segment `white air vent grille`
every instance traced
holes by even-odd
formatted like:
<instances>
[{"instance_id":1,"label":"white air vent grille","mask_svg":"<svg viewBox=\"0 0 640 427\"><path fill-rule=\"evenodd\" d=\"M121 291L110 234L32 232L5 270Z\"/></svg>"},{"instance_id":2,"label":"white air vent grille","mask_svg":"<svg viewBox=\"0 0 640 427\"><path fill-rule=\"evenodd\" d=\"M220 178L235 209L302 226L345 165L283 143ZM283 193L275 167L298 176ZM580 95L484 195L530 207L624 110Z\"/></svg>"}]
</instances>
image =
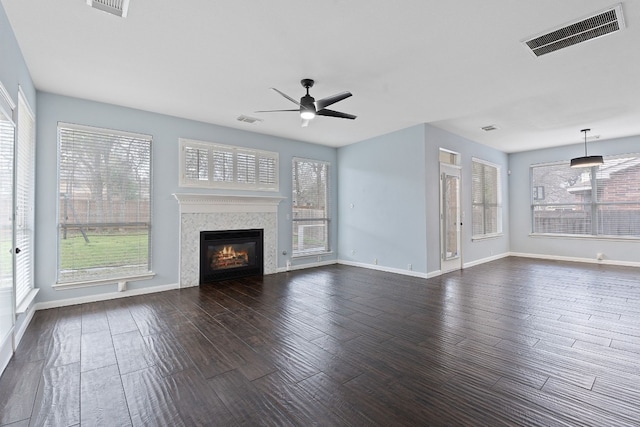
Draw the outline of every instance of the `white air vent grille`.
<instances>
[{"instance_id":1,"label":"white air vent grille","mask_svg":"<svg viewBox=\"0 0 640 427\"><path fill-rule=\"evenodd\" d=\"M619 31L625 28L624 18L622 12L622 5L619 4L614 7L575 22L569 24L545 34L529 39L524 42L536 56L541 56L570 46L590 40Z\"/></svg>"},{"instance_id":2,"label":"white air vent grille","mask_svg":"<svg viewBox=\"0 0 640 427\"><path fill-rule=\"evenodd\" d=\"M263 120L261 119L248 116L244 115L241 115L237 117L238 122L239 121L249 123L262 122Z\"/></svg>"},{"instance_id":3,"label":"white air vent grille","mask_svg":"<svg viewBox=\"0 0 640 427\"><path fill-rule=\"evenodd\" d=\"M117 16L126 17L127 15L129 4L129 0L87 0L87 4L95 8L109 13Z\"/></svg>"}]
</instances>

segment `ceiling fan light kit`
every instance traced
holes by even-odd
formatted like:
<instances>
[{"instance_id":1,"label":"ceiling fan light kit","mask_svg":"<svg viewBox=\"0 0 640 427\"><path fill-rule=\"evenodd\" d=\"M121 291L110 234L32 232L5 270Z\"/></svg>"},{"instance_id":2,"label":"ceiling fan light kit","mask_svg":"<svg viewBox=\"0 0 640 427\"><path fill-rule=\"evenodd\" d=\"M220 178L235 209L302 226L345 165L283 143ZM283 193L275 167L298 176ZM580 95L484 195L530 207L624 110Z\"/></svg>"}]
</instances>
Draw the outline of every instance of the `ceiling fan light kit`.
<instances>
[{"instance_id":1,"label":"ceiling fan light kit","mask_svg":"<svg viewBox=\"0 0 640 427\"><path fill-rule=\"evenodd\" d=\"M601 165L604 163L603 156L599 155L593 156L587 156L587 133L592 129L583 129L579 131L584 133L585 154L584 156L571 159L570 166L571 168L575 168L590 167Z\"/></svg>"},{"instance_id":2,"label":"ceiling fan light kit","mask_svg":"<svg viewBox=\"0 0 640 427\"><path fill-rule=\"evenodd\" d=\"M350 92L346 91L316 101L309 93L309 89L315 84L314 80L310 79L302 79L301 84L306 90L306 94L298 101L286 94L275 88L270 88L285 98L299 106L299 109L277 110L268 110L256 111L257 113L272 112L288 112L292 111L299 112L302 122L303 127L308 126L309 122L317 116L326 116L354 120L357 116L350 114L324 108L352 96Z\"/></svg>"}]
</instances>

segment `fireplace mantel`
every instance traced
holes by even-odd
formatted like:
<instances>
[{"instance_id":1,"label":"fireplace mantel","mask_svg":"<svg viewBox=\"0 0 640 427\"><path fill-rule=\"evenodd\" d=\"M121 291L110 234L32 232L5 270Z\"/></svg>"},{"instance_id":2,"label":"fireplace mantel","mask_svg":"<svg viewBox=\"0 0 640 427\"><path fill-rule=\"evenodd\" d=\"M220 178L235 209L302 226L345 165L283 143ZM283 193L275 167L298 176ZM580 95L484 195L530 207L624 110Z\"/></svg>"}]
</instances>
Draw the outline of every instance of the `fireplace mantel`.
<instances>
[{"instance_id":1,"label":"fireplace mantel","mask_svg":"<svg viewBox=\"0 0 640 427\"><path fill-rule=\"evenodd\" d=\"M172 194L179 203L180 215L180 287L198 286L200 261L199 246L201 231L237 230L250 229L264 229L263 270L264 274L272 274L277 272L278 244L277 219L278 205L285 197L277 196L233 195L182 193Z\"/></svg>"},{"instance_id":2,"label":"fireplace mantel","mask_svg":"<svg viewBox=\"0 0 640 427\"><path fill-rule=\"evenodd\" d=\"M177 200L180 206L180 213L214 213L237 212L277 212L278 204L286 197L276 196L255 196L233 195L200 194L188 193L174 193L173 195Z\"/></svg>"}]
</instances>

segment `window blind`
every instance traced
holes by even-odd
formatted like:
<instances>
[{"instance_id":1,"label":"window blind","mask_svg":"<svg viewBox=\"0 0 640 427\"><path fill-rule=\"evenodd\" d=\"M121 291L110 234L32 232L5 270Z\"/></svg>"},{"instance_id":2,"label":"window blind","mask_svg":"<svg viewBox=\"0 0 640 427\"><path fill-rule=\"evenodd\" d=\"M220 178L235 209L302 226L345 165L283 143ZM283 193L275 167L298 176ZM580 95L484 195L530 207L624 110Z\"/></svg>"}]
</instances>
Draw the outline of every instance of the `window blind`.
<instances>
[{"instance_id":1,"label":"window blind","mask_svg":"<svg viewBox=\"0 0 640 427\"><path fill-rule=\"evenodd\" d=\"M472 233L473 237L480 237L498 234L502 232L502 215L501 196L500 173L499 167L483 160L476 159L472 159Z\"/></svg>"},{"instance_id":2,"label":"window blind","mask_svg":"<svg viewBox=\"0 0 640 427\"><path fill-rule=\"evenodd\" d=\"M604 158L604 164L597 167L577 169L570 167L568 162L531 166L532 229L534 233L570 235L597 235L613 237L640 237L640 188L637 184L640 180L640 155L631 154Z\"/></svg>"},{"instance_id":3,"label":"window blind","mask_svg":"<svg viewBox=\"0 0 640 427\"><path fill-rule=\"evenodd\" d=\"M3 95L0 91L0 248L3 248L0 252L0 293L11 295L13 290L13 257L10 251L13 245L12 216L13 207L14 147L15 128L11 116L11 110L5 110ZM0 339L4 338L5 331L10 330L13 323L11 307L13 301L8 297L0 303L0 319L2 323L0 327ZM4 88L0 82L0 90Z\"/></svg>"},{"instance_id":4,"label":"window blind","mask_svg":"<svg viewBox=\"0 0 640 427\"><path fill-rule=\"evenodd\" d=\"M16 254L16 306L20 304L33 288L33 256L35 176L35 120L32 110L19 90L18 101L17 138L15 170L16 181L15 194L16 198L15 231L16 247L21 251Z\"/></svg>"},{"instance_id":5,"label":"window blind","mask_svg":"<svg viewBox=\"0 0 640 427\"><path fill-rule=\"evenodd\" d=\"M329 164L325 162L312 160L293 158L293 179L292 209L293 237L293 256L300 256L329 251L329 243L328 239L329 229L329 208L328 204L329 196L328 178L329 170Z\"/></svg>"},{"instance_id":6,"label":"window blind","mask_svg":"<svg viewBox=\"0 0 640 427\"><path fill-rule=\"evenodd\" d=\"M130 276L150 272L151 192L151 136L60 123L58 129L59 153L59 244L58 283L98 280Z\"/></svg>"}]
</instances>

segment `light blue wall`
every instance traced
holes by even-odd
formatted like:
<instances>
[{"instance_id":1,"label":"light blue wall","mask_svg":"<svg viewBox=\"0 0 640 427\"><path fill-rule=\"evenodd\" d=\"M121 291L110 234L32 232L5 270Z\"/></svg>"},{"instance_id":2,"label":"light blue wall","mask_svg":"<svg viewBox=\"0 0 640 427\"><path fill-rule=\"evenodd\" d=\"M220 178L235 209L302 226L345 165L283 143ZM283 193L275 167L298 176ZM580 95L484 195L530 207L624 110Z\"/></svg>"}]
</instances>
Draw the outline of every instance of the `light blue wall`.
<instances>
[{"instance_id":1,"label":"light blue wall","mask_svg":"<svg viewBox=\"0 0 640 427\"><path fill-rule=\"evenodd\" d=\"M426 178L427 210L427 238L429 258L428 262L429 272L440 270L439 247L439 149L443 148L460 154L461 162L462 183L461 198L463 219L462 236L462 258L464 264L477 262L493 256L498 256L509 252L510 217L508 208L510 200L509 193L508 157L505 153L459 136L430 125L425 125L426 164L427 174ZM497 165L501 168L502 199L503 213L503 235L499 237L472 241L472 220L471 170L473 156Z\"/></svg>"},{"instance_id":2,"label":"light blue wall","mask_svg":"<svg viewBox=\"0 0 640 427\"><path fill-rule=\"evenodd\" d=\"M0 80L11 97L13 101L17 104L18 98L18 87L21 87L27 101L34 110L37 108L36 101L36 92L30 75L22 54L11 28L3 7L0 4ZM26 315L22 314L16 320L15 326L16 330L20 330L23 326Z\"/></svg>"},{"instance_id":3,"label":"light blue wall","mask_svg":"<svg viewBox=\"0 0 640 427\"><path fill-rule=\"evenodd\" d=\"M496 238L471 242L471 226L463 226L462 253L464 263L469 263L509 252L509 235L507 155L501 152L450 133L425 123L338 149L339 185L338 210L339 258L350 262L373 265L376 258L380 267L403 270L411 263L415 272L428 274L440 271L439 202L439 149L443 148L460 153L462 172L462 201L466 222L470 225L471 201L471 157L477 157L501 166L502 170L504 235Z\"/></svg>"},{"instance_id":4,"label":"light blue wall","mask_svg":"<svg viewBox=\"0 0 640 427\"><path fill-rule=\"evenodd\" d=\"M179 206L172 193L180 192L191 193L199 192L225 194L230 192L178 187L179 171L179 137L279 152L280 167L280 195L287 198L279 205L278 216L278 267L284 267L291 253L291 221L286 218L291 211L292 176L291 171L292 157L296 156L326 161L336 165L336 150L333 148L290 140L112 105L47 93L38 92L37 124L38 139L37 143L36 220L36 260L35 283L40 288L39 301L51 301L115 291L115 284L81 289L58 291L51 289L56 279L57 227L56 207L57 199L57 122L65 122L152 135L153 200L152 227L152 270L157 274L152 280L129 283L128 288L135 289L145 287L178 283ZM333 217L337 215L337 180L335 176L336 167L332 167L331 186ZM336 226L332 224L330 237L332 242L337 241ZM318 261L314 259L298 260L293 264ZM247 192L246 194L275 194L271 192ZM322 258L327 260L335 259L335 253ZM281 255L283 250L287 250L288 256Z\"/></svg>"},{"instance_id":5,"label":"light blue wall","mask_svg":"<svg viewBox=\"0 0 640 427\"><path fill-rule=\"evenodd\" d=\"M597 253L605 254L605 260L636 263L640 262L640 241L628 241L587 238L545 237L530 237L531 228L530 169L531 164L546 163L560 161L568 161L572 158L583 155L584 151L584 145L578 144L567 146L510 154L509 162L512 172L510 180L510 216L512 220L510 248L512 252L516 253L595 260ZM589 142L589 154L613 155L640 152L640 136Z\"/></svg>"},{"instance_id":6,"label":"light blue wall","mask_svg":"<svg viewBox=\"0 0 640 427\"><path fill-rule=\"evenodd\" d=\"M36 92L30 74L12 30L4 9L0 3L0 80L17 105L18 87L20 85L32 109L36 109Z\"/></svg>"},{"instance_id":7,"label":"light blue wall","mask_svg":"<svg viewBox=\"0 0 640 427\"><path fill-rule=\"evenodd\" d=\"M411 263L415 272L426 272L425 174L424 153L424 126L416 126L354 144L338 149L338 176L339 180L338 211L339 258L348 261L373 265L376 257L380 266L403 270Z\"/></svg>"}]
</instances>

